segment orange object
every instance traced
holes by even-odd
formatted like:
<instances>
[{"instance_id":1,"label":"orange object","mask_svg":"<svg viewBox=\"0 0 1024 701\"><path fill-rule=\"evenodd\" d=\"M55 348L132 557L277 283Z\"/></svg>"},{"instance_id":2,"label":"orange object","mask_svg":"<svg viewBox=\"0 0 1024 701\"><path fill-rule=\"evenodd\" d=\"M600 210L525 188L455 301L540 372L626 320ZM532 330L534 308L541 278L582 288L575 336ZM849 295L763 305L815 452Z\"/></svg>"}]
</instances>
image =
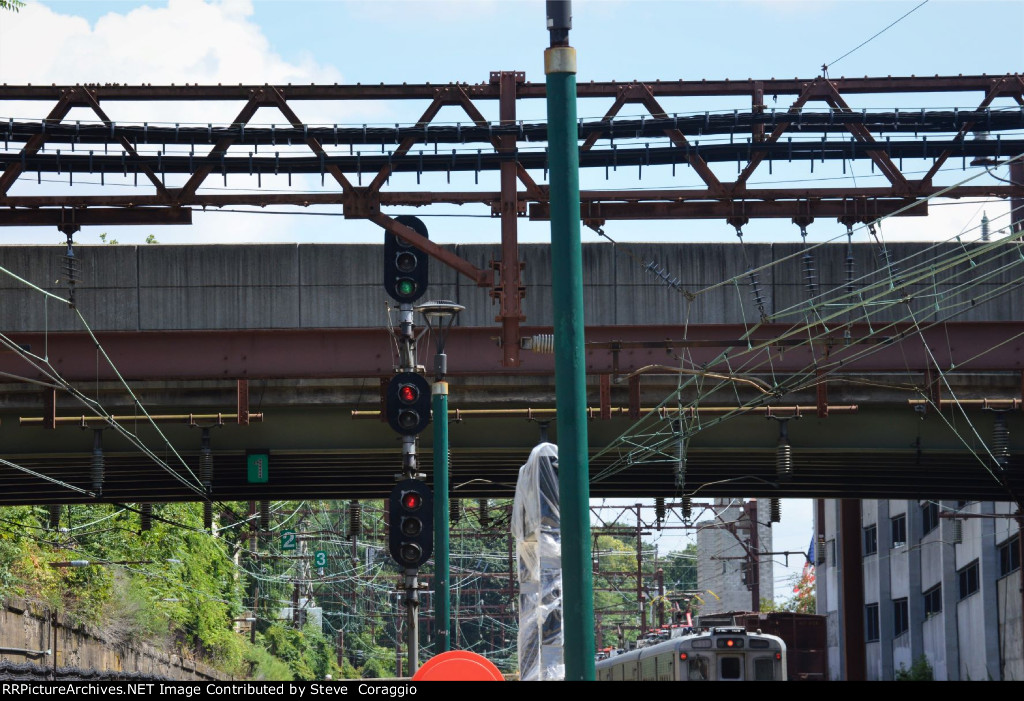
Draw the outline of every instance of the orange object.
<instances>
[{"instance_id":1,"label":"orange object","mask_svg":"<svg viewBox=\"0 0 1024 701\"><path fill-rule=\"evenodd\" d=\"M495 665L481 655L467 651L455 650L442 653L434 657L421 666L412 678L412 681L504 681L504 677Z\"/></svg>"}]
</instances>

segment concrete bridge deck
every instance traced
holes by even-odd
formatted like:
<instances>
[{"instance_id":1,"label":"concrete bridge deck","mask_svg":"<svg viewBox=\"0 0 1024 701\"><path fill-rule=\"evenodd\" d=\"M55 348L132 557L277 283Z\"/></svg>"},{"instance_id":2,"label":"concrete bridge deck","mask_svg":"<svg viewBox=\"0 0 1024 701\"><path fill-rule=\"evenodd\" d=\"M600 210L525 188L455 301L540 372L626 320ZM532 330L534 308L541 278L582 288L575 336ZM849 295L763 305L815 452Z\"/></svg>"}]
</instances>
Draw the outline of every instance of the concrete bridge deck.
<instances>
[{"instance_id":1,"label":"concrete bridge deck","mask_svg":"<svg viewBox=\"0 0 1024 701\"><path fill-rule=\"evenodd\" d=\"M1024 325L1019 244L1007 243L984 250L977 244L899 244L887 246L891 258L919 276L895 300L881 295L844 346L841 317L819 325L798 307L807 296L798 244L746 245L746 257L761 272L759 284L770 322L756 327L759 313L746 280L701 291L747 269L738 244L584 246L588 373L594 409L589 442L597 454L677 388L677 376L661 370L628 376L655 365L678 366L680 355L708 370L742 369L745 375L779 385L821 371L831 412L823 418L821 383L791 382L786 392L758 404L784 413L799 405L803 416L789 425L798 472L790 483L779 484L773 471L778 424L753 411L694 434L689 446L686 490L705 496L906 496L1003 499L1007 493L984 456L995 416L980 404L1013 408L1022 395ZM243 410L264 413L263 422L214 430L215 498L381 497L393 483L400 456L394 433L369 413L380 410L380 379L391 376L394 365L379 245L167 246L77 246L81 278L75 289L78 307L115 365L151 414L230 413L239 409L239 379L248 391ZM449 298L466 305L448 347L452 397L452 484L465 496L511 494L515 473L554 407L552 356L523 349L520 367L504 367L489 291L434 262L428 298ZM48 382L44 365L8 351L0 355L0 432L5 460L87 488L93 433L72 425L50 430L18 425L21 417L74 416L89 412L67 392L57 392L55 411L46 404L52 391L17 378ZM0 333L46 359L62 378L115 414L136 414L135 406L73 311L6 275L1 278ZM137 502L195 498L180 483L109 430L103 438L108 461L104 500ZM629 467L592 483L594 496L677 496L673 460L632 460L618 449L594 459L595 478L610 464ZM550 332L550 278L546 246L520 246L526 287L524 336ZM0 267L63 296L61 246L0 247ZM0 471L0 504L88 499L9 467ZM821 291L845 285L846 245L815 249L816 284ZM854 245L854 267L867 287L885 282L876 247ZM200 431L178 424L160 425L195 472ZM270 450L273 479L269 485L245 484L245 451ZM1019 491L1023 424L1019 410L1008 414L1012 468L1004 477ZM700 397L701 406L731 411L752 401L747 387ZM498 245L461 245L448 247L482 269L501 254ZM637 261L656 261L694 298L669 288ZM910 402L926 396L946 402L943 414L915 411ZM129 422L159 455L169 453L153 429ZM424 339L418 355L428 367L433 344ZM953 397L975 402L958 409L947 404ZM420 441L429 466L429 429ZM646 420L661 431L670 417ZM687 390L684 406L697 398Z\"/></svg>"}]
</instances>

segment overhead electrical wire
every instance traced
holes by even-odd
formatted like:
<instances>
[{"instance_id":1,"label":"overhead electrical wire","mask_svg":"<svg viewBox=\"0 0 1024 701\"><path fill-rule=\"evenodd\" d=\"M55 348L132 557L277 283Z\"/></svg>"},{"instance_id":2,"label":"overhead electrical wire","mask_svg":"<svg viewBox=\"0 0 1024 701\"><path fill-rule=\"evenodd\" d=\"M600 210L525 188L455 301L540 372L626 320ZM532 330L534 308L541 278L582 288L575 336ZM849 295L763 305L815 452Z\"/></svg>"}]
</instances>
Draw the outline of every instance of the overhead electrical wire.
<instances>
[{"instance_id":1,"label":"overhead electrical wire","mask_svg":"<svg viewBox=\"0 0 1024 701\"><path fill-rule=\"evenodd\" d=\"M928 3L930 0L924 0L910 10L858 45L832 61L822 65L823 73L827 75L827 70L843 59L852 54L884 33Z\"/></svg>"},{"instance_id":2,"label":"overhead electrical wire","mask_svg":"<svg viewBox=\"0 0 1024 701\"><path fill-rule=\"evenodd\" d=\"M595 478L599 479L609 475L613 471L618 471L623 468L623 465L633 464L638 458L634 451L639 447L643 445L643 443L637 444L635 440L631 440L627 437L631 434L635 435L642 433L642 429L638 429L637 425L634 425L633 429L628 430L623 436L617 439L621 445L620 451L627 451L625 463L620 462L619 467L614 464ZM991 273L986 276L974 280L973 284L964 284L959 287L961 291L984 281L1000 272L998 269L995 273ZM729 365L730 372L740 372L740 371L750 374L756 368L744 367L736 368L732 367L732 360L726 357L726 361ZM1003 293L1017 286L1011 282L1012 283L1005 284L996 289L992 295L993 296ZM971 261L973 265L975 263L971 259L971 255L975 258L981 258L981 253L972 253L966 255L966 259ZM641 449L652 451L660 457L665 457L664 455L660 455L656 448L656 447L647 446ZM763 347L769 347L773 341L777 341L779 339L772 339L763 343ZM729 417L727 415L726 417L715 419L710 423L719 423ZM892 306L900 303L900 300L895 300L886 306ZM773 317L779 317L783 316L783 312L776 312ZM963 262L963 258L952 261L952 264ZM921 328L920 325L915 319L915 326L920 332ZM754 325L747 328L751 329L756 329L758 325ZM699 395L695 405L699 405ZM858 295L863 295L863 291L859 291ZM719 387L714 387L713 391L719 389ZM890 286L893 280L888 280ZM811 325L807 323L807 328L809 329ZM931 274L934 276L934 267ZM810 337L809 341L813 341L814 339ZM703 427L708 427L705 423ZM816 379L815 381L820 381L820 379ZM607 449L601 453L607 452ZM810 366L807 370L811 370ZM765 267L770 267L774 264ZM685 383L690 385L690 382ZM1002 241L1005 243L1005 239ZM835 313L833 316L837 316Z\"/></svg>"}]
</instances>

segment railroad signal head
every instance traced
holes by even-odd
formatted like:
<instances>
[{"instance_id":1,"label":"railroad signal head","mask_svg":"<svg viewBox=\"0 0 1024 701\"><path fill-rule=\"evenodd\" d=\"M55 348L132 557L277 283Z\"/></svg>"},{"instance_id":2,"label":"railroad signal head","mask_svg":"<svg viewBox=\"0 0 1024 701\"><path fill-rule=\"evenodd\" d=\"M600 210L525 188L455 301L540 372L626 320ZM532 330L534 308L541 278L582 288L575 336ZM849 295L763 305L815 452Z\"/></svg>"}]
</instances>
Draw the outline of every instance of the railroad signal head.
<instances>
[{"instance_id":1,"label":"railroad signal head","mask_svg":"<svg viewBox=\"0 0 1024 701\"><path fill-rule=\"evenodd\" d=\"M399 386L398 395L400 402L404 404L413 404L419 398L419 391L413 384L403 384Z\"/></svg>"},{"instance_id":2,"label":"railroad signal head","mask_svg":"<svg viewBox=\"0 0 1024 701\"><path fill-rule=\"evenodd\" d=\"M416 435L425 429L430 420L431 398L430 384L424 377L416 373L404 372L395 375L389 383L386 395L387 418L390 426L397 432L403 435Z\"/></svg>"},{"instance_id":3,"label":"railroad signal head","mask_svg":"<svg viewBox=\"0 0 1024 701\"><path fill-rule=\"evenodd\" d=\"M428 284L428 255L390 232L386 232L384 252L384 283L386 292L398 303L410 303L419 299L425 294ZM427 228L417 217L405 215L395 217L395 221L409 227L424 238L428 238Z\"/></svg>"},{"instance_id":4,"label":"railroad signal head","mask_svg":"<svg viewBox=\"0 0 1024 701\"><path fill-rule=\"evenodd\" d=\"M402 496L402 505L404 509L411 511L416 511L422 506L422 495L414 491L409 491Z\"/></svg>"},{"instance_id":5,"label":"railroad signal head","mask_svg":"<svg viewBox=\"0 0 1024 701\"><path fill-rule=\"evenodd\" d=\"M389 530L389 548L392 558L403 568L417 568L426 562L432 554L433 540L433 516L432 493L424 482L413 479L407 479L398 483L392 491L389 502L390 525Z\"/></svg>"}]
</instances>

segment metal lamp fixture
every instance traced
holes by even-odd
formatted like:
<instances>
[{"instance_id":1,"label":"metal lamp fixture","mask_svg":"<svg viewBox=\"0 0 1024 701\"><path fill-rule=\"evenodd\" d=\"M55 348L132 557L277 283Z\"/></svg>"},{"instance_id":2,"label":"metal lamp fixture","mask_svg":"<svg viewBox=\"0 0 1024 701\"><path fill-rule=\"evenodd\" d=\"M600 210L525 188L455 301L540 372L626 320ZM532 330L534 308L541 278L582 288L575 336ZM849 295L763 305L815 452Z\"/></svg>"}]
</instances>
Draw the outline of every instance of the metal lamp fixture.
<instances>
[{"instance_id":1,"label":"metal lamp fixture","mask_svg":"<svg viewBox=\"0 0 1024 701\"><path fill-rule=\"evenodd\" d=\"M448 475L449 471L448 426L448 385L445 379L447 371L446 340L455 318L466 307L449 300L426 301L413 308L424 317L428 328L436 333L435 380L431 388L431 408L434 418L433 425L434 451L434 500L432 506L433 547L435 568L434 591L435 599L436 649L442 652L448 651L453 628L451 618L449 540L450 521L457 522L461 515L456 508L455 518L450 512L453 503L449 499Z\"/></svg>"},{"instance_id":2,"label":"metal lamp fixture","mask_svg":"<svg viewBox=\"0 0 1024 701\"><path fill-rule=\"evenodd\" d=\"M415 306L414 310L420 313L425 318L428 329L437 334L435 362L435 372L438 379L443 379L446 373L446 362L445 345L447 337L456 317L465 307L449 300L433 300Z\"/></svg>"}]
</instances>

